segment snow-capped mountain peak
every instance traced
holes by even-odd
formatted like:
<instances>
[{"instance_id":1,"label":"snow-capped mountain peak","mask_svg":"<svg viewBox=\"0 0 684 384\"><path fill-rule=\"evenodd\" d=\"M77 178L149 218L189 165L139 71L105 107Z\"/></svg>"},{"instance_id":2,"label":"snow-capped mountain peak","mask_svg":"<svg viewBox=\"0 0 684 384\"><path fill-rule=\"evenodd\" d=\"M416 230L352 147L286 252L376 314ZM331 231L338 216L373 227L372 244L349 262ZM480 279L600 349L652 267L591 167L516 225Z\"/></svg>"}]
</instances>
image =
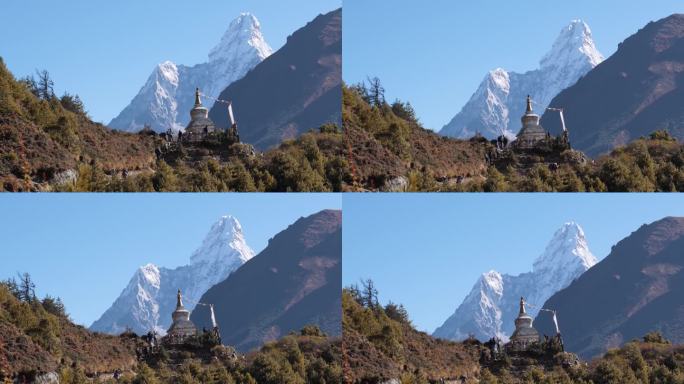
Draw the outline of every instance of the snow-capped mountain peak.
<instances>
[{"instance_id":1,"label":"snow-capped mountain peak","mask_svg":"<svg viewBox=\"0 0 684 384\"><path fill-rule=\"evenodd\" d=\"M489 72L488 79L489 77L490 82L505 93L507 94L510 90L510 82L509 73L504 69L499 67Z\"/></svg>"},{"instance_id":2,"label":"snow-capped mountain peak","mask_svg":"<svg viewBox=\"0 0 684 384\"><path fill-rule=\"evenodd\" d=\"M178 86L179 76L178 69L174 62L168 61L164 61L166 62L160 63L157 67L157 81L165 81L174 86Z\"/></svg>"},{"instance_id":3,"label":"snow-capped mountain peak","mask_svg":"<svg viewBox=\"0 0 684 384\"><path fill-rule=\"evenodd\" d=\"M602 61L603 57L595 46L589 26L581 20L574 20L563 28L550 49L541 59L539 68L522 73L518 73L498 68L489 72L468 101L454 118L440 130L440 134L464 139L469 138L478 132L488 139L493 139L502 134L512 139L519 131L521 127L519 118L525 111L525 97L530 94L536 103L535 109L542 113L551 101L559 92L573 84Z\"/></svg>"},{"instance_id":4,"label":"snow-capped mountain peak","mask_svg":"<svg viewBox=\"0 0 684 384\"><path fill-rule=\"evenodd\" d=\"M191 66L187 66L167 61L157 65L145 84L131 102L119 115L110 122L109 126L116 129L136 132L146 124L150 124L156 132L163 132L169 129L176 131L183 130L190 120L189 112L194 104L195 89L199 87L203 94L215 98L232 83L241 78L273 52L261 32L260 23L253 14L243 13L231 22L217 45L209 51L207 62ZM212 106L210 99L203 99L207 108Z\"/></svg>"},{"instance_id":5,"label":"snow-capped mountain peak","mask_svg":"<svg viewBox=\"0 0 684 384\"><path fill-rule=\"evenodd\" d=\"M503 279L501 274L494 270L490 271L482 274L481 280L482 286L483 284L483 289L489 290L499 296L503 293Z\"/></svg>"},{"instance_id":6,"label":"snow-capped mountain peak","mask_svg":"<svg viewBox=\"0 0 684 384\"><path fill-rule=\"evenodd\" d=\"M518 300L522 296L535 307L529 308L528 312L533 318L538 312L539 308L556 292L566 287L574 280L596 263L596 259L590 251L583 230L576 222L566 222L555 232L542 254L535 260L532 271L516 275L502 274L494 270L482 274L471 290L454 312L433 334L437 337L455 340L462 340L472 334L483 341L495 336L507 341L514 328L514 320L518 313Z\"/></svg>"},{"instance_id":7,"label":"snow-capped mountain peak","mask_svg":"<svg viewBox=\"0 0 684 384\"><path fill-rule=\"evenodd\" d=\"M158 267L155 264L149 263L140 267L138 271L140 278L152 286L158 289L160 286L160 272Z\"/></svg>"},{"instance_id":8,"label":"snow-capped mountain peak","mask_svg":"<svg viewBox=\"0 0 684 384\"><path fill-rule=\"evenodd\" d=\"M567 222L561 228L557 230L548 244L544 252L535 261L533 265L533 271L537 272L580 267L586 270L597 263L596 257L590 251L586 240L584 232L580 225L574 222Z\"/></svg>"},{"instance_id":9,"label":"snow-capped mountain peak","mask_svg":"<svg viewBox=\"0 0 684 384\"><path fill-rule=\"evenodd\" d=\"M266 42L262 34L260 23L256 17L250 13L243 13L232 21L220 41L214 48L210 50L208 57L210 62L227 61L232 59L243 50L248 50L248 46L254 48L260 57L264 59L272 54L272 49Z\"/></svg>"},{"instance_id":10,"label":"snow-capped mountain peak","mask_svg":"<svg viewBox=\"0 0 684 384\"><path fill-rule=\"evenodd\" d=\"M588 65L592 68L601 63L604 59L603 55L598 51L593 40L591 29L586 23L581 20L572 20L569 25L561 29L560 33L549 52L540 60L540 69L558 68L564 66L575 67Z\"/></svg>"},{"instance_id":11,"label":"snow-capped mountain peak","mask_svg":"<svg viewBox=\"0 0 684 384\"><path fill-rule=\"evenodd\" d=\"M196 264L202 262L214 262L218 261L231 262L234 260L224 260L227 258L237 257L242 264L254 256L254 251L247 245L243 235L242 228L238 220L232 216L223 216L216 222L212 226L210 230L203 240L202 245L191 255L191 263Z\"/></svg>"},{"instance_id":12,"label":"snow-capped mountain peak","mask_svg":"<svg viewBox=\"0 0 684 384\"><path fill-rule=\"evenodd\" d=\"M91 326L92 330L114 334L120 333L129 327L138 334L148 333L151 329L163 335L171 323L171 314L175 307L177 289L183 290L185 308L192 311L201 297L210 287L224 280L234 271L254 256L254 251L247 245L239 221L231 216L224 216L214 223L200 246L192 255L190 264L171 269L158 266L150 263L138 268L123 291L108 310Z\"/></svg>"}]
</instances>

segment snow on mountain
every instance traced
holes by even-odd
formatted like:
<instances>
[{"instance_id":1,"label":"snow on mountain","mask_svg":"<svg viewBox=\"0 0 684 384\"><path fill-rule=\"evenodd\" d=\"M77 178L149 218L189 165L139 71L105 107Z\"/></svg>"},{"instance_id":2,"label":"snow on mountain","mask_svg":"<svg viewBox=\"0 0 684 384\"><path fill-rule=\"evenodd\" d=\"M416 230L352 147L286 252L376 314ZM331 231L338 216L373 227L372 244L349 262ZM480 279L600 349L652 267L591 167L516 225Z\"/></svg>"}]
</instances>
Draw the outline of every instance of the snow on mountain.
<instances>
[{"instance_id":1,"label":"snow on mountain","mask_svg":"<svg viewBox=\"0 0 684 384\"><path fill-rule=\"evenodd\" d=\"M152 329L163 335L171 324L171 314L175 308L177 289L182 289L184 296L184 306L191 311L196 303L209 288L224 280L244 263L254 256L254 252L245 241L240 223L233 216L224 216L213 225L200 246L191 256L190 264L172 269L149 264L141 267L136 271L126 287L112 305L90 328L91 330L114 334L119 334L129 327L138 334L146 333Z\"/></svg>"},{"instance_id":2,"label":"snow on mountain","mask_svg":"<svg viewBox=\"0 0 684 384\"><path fill-rule=\"evenodd\" d=\"M604 58L595 46L589 26L581 20L573 20L569 25L563 28L551 48L540 61L539 68L522 74L498 68L489 72L485 77L476 91L457 115L439 131L442 135L460 138L470 138L478 132L491 140L503 134L513 139L521 127L519 119L524 113L526 95L530 94L536 103L535 108L540 114L545 110L552 98L564 89L572 85L589 71L602 62Z\"/></svg>"},{"instance_id":3,"label":"snow on mountain","mask_svg":"<svg viewBox=\"0 0 684 384\"><path fill-rule=\"evenodd\" d=\"M127 107L108 125L113 128L133 132L140 130L145 124L149 124L156 132L164 132L170 128L176 131L184 129L189 121L189 112L193 105L195 88L199 87L204 94L216 98L231 83L243 77L248 72L272 53L272 49L266 42L261 32L260 24L256 17L248 13L243 13L231 23L218 44L209 53L207 62L190 67L167 61L158 65L149 77L145 84ZM213 105L213 101L206 98L202 101L208 109Z\"/></svg>"},{"instance_id":4,"label":"snow on mountain","mask_svg":"<svg viewBox=\"0 0 684 384\"><path fill-rule=\"evenodd\" d=\"M500 274L496 271L490 271L482 275L475 284L470 292L452 315L434 332L434 336L453 340L463 340L471 334L481 340L488 340L492 337L496 336L506 341L514 330L514 320L517 316L519 307L517 302L522 295L533 307L527 311L535 318L542 304L556 292L566 287L576 278L598 262L589 249L583 230L577 223L570 222L564 224L554 235L544 251L534 262L532 271L517 275Z\"/></svg>"}]
</instances>

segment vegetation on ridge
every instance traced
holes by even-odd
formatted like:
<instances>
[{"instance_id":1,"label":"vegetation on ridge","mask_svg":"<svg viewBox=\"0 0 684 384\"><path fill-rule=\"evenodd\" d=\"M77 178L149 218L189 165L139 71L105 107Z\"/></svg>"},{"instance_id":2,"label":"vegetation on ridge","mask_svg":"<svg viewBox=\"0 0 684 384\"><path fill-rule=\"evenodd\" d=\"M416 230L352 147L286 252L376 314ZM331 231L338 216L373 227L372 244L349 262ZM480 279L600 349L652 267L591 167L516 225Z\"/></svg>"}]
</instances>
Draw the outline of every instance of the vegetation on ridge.
<instances>
[{"instance_id":1,"label":"vegetation on ridge","mask_svg":"<svg viewBox=\"0 0 684 384\"><path fill-rule=\"evenodd\" d=\"M69 375L83 376L97 372L112 371L117 368L126 369L132 368L135 362L135 344L128 339L113 336L91 333L86 329L71 322L60 299L47 296L41 300L35 296L35 285L28 274L22 274L18 282L12 279L0 283L0 382L15 377L31 379L37 374L47 372L63 372L70 371Z\"/></svg>"},{"instance_id":2,"label":"vegetation on ridge","mask_svg":"<svg viewBox=\"0 0 684 384\"><path fill-rule=\"evenodd\" d=\"M240 356L223 353L227 348L222 346L213 347L209 361L191 352L182 351L178 359L171 360L167 351L154 360L138 361L135 350L146 343L130 332L117 336L94 333L71 322L60 299L49 296L39 300L35 294L35 285L27 273L18 278L0 282L0 383L32 381L39 375L54 372L63 384L78 384L92 382L153 383L294 384L328 384L341 382L341 340L328 337L315 326L306 326L298 333L293 333L263 346L259 350ZM113 376L115 371L121 372L118 381Z\"/></svg>"},{"instance_id":3,"label":"vegetation on ridge","mask_svg":"<svg viewBox=\"0 0 684 384\"><path fill-rule=\"evenodd\" d=\"M394 379L398 379L402 383L425 383L445 378L475 377L478 369L479 347L461 343L436 339L425 333L417 331L410 322L408 315L403 306L390 303L382 307L377 301L377 291L371 280L364 282L361 289L355 286L343 290L343 363L345 383L377 383Z\"/></svg>"},{"instance_id":4,"label":"vegetation on ridge","mask_svg":"<svg viewBox=\"0 0 684 384\"><path fill-rule=\"evenodd\" d=\"M195 151L185 151L168 163L158 156L158 149L164 145L163 139L152 132L143 131L138 134L115 131L90 120L79 97L68 93L59 98L53 91L53 83L47 71L38 72L38 80L30 77L17 81L0 58L0 187L9 191L53 190L62 191L340 191L344 183L350 182L343 137L337 126L326 125L292 140L285 141L275 148L263 153L257 153L247 144L237 144L219 151L209 146L199 148Z\"/></svg>"},{"instance_id":5,"label":"vegetation on ridge","mask_svg":"<svg viewBox=\"0 0 684 384\"><path fill-rule=\"evenodd\" d=\"M567 358L573 354L561 352L550 358L536 358L532 355L506 357L494 366L481 358L486 348L481 342L471 338L461 342L440 340L418 331L413 327L404 308L392 303L382 306L377 302L377 290L371 280L363 281L362 287L352 286L343 290L343 358L344 378L346 383L379 383L394 379L403 384L441 383L445 380L453 382L491 384L543 383L584 384L620 384L624 383L647 384L684 383L684 345L673 345L657 332L646 334L642 340L632 340L592 361L569 364Z\"/></svg>"},{"instance_id":6,"label":"vegetation on ridge","mask_svg":"<svg viewBox=\"0 0 684 384\"><path fill-rule=\"evenodd\" d=\"M684 191L684 144L678 142L666 131L658 131L616 149L609 154L593 160L581 161L577 152L569 151L560 154L560 160L550 164L540 157L530 165L514 154L504 162L491 161L496 150L494 145L482 137L474 137L469 140L460 140L444 137L422 127L411 105L398 100L390 104L384 100L382 84L376 79L370 79L370 86L363 83L343 89L343 121L345 132L352 148L352 167L357 188L375 190L439 191L568 191L612 191L619 192L654 191ZM572 143L572 127L570 127L570 140Z\"/></svg>"}]
</instances>

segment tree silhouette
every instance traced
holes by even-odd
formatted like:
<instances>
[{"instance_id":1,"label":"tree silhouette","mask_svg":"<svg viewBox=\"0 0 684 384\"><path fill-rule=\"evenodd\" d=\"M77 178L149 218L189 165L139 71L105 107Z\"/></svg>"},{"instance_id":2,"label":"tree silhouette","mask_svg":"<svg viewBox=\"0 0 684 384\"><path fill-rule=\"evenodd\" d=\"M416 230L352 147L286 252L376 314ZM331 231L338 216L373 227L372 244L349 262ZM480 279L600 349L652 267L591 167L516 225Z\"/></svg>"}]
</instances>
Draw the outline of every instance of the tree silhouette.
<instances>
[{"instance_id":1,"label":"tree silhouette","mask_svg":"<svg viewBox=\"0 0 684 384\"><path fill-rule=\"evenodd\" d=\"M363 304L368 308L374 308L378 306L378 291L374 283L371 279L367 279L361 281L362 287L362 298Z\"/></svg>"},{"instance_id":2,"label":"tree silhouette","mask_svg":"<svg viewBox=\"0 0 684 384\"><path fill-rule=\"evenodd\" d=\"M29 274L25 272L25 273L19 275L19 288L20 300L31 303L36 299L35 292L35 285L32 280Z\"/></svg>"},{"instance_id":3,"label":"tree silhouette","mask_svg":"<svg viewBox=\"0 0 684 384\"><path fill-rule=\"evenodd\" d=\"M371 104L377 107L385 104L385 90L380 81L379 77L374 77L372 78L368 78L370 88L369 91L369 100Z\"/></svg>"},{"instance_id":4,"label":"tree silhouette","mask_svg":"<svg viewBox=\"0 0 684 384\"><path fill-rule=\"evenodd\" d=\"M51 100L54 96L54 83L50 76L49 72L46 70L42 70L40 71L36 71L38 76L38 84L37 88L39 97L45 100Z\"/></svg>"}]
</instances>

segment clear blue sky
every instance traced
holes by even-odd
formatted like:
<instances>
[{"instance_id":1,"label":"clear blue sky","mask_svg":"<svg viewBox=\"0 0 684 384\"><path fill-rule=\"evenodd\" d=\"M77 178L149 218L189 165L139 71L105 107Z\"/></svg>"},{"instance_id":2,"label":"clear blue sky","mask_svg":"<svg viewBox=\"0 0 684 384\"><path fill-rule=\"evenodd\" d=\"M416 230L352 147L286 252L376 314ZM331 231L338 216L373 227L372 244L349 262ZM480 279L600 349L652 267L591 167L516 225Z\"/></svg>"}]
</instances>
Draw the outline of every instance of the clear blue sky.
<instances>
[{"instance_id":1,"label":"clear blue sky","mask_svg":"<svg viewBox=\"0 0 684 384\"><path fill-rule=\"evenodd\" d=\"M193 65L206 61L209 50L217 44L231 21L242 12L251 12L261 21L263 35L275 51L284 44L288 35L302 27L320 13L325 13L340 7L342 0L288 0L284 2L276 0L209 0L198 2L174 0L119 0L115 1L87 0L56 1L52 0L3 0L1 9L0 36L0 54L17 78L34 73L36 69L47 69L54 79L56 91L60 95L66 90L80 95L94 120L107 123L121 111L137 93L158 63L171 60L179 64Z\"/></svg>"},{"instance_id":2,"label":"clear blue sky","mask_svg":"<svg viewBox=\"0 0 684 384\"><path fill-rule=\"evenodd\" d=\"M531 270L533 261L540 255L556 230L566 221L576 221L583 227L591 250L600 260L610 252L610 247L645 223L649 223L667 216L684 216L684 196L680 194L532 194L344 194L343 285L358 283L361 278L371 278L376 282L383 304L389 300L404 304L418 329L431 332L453 313L482 273L494 269L502 273L516 274Z\"/></svg>"},{"instance_id":3,"label":"clear blue sky","mask_svg":"<svg viewBox=\"0 0 684 384\"><path fill-rule=\"evenodd\" d=\"M591 26L598 49L607 57L617 49L617 44L649 22L684 10L682 0L637 1L603 0L550 1L546 0L512 1L503 0L477 1L432 0L428 1L402 0L384 1L346 0L344 4L343 55L343 76L347 83L356 83L370 76L377 76L383 81L389 102L397 98L413 103L421 120L427 128L440 129L462 108L489 70L499 67L516 71L526 71L536 68L540 59L549 49L562 28L573 19L581 18Z\"/></svg>"},{"instance_id":4,"label":"clear blue sky","mask_svg":"<svg viewBox=\"0 0 684 384\"><path fill-rule=\"evenodd\" d=\"M241 222L247 243L257 252L263 249L269 239L299 218L326 209L341 209L341 194L193 194L21 194L0 196L0 245L0 279L16 276L16 272L29 272L36 282L38 295L42 297L46 294L62 297L71 316L77 323L89 325L109 307L127 284L137 268L150 262L169 268L187 264L192 253L199 246L213 223L223 215L232 214Z\"/></svg>"}]
</instances>

